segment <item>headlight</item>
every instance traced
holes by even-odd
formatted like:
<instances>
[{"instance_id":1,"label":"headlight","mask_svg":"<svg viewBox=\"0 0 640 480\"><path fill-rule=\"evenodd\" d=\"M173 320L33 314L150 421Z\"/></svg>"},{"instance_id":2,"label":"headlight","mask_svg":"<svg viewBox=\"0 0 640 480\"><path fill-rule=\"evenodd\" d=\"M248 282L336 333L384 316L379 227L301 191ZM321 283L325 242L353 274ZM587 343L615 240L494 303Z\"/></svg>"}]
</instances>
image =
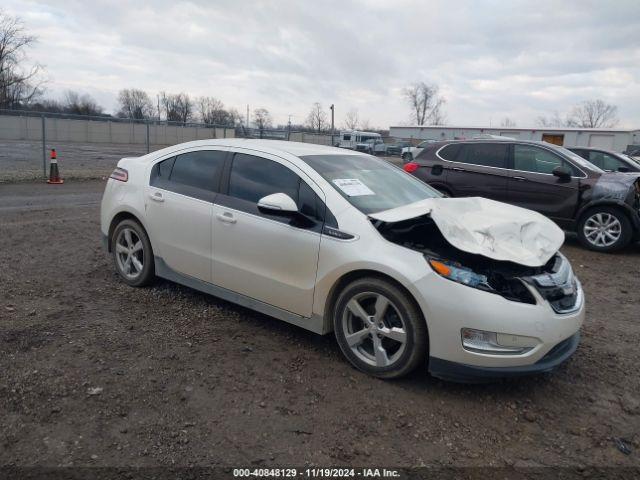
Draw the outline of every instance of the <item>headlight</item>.
<instances>
[{"instance_id":1,"label":"headlight","mask_svg":"<svg viewBox=\"0 0 640 480\"><path fill-rule=\"evenodd\" d=\"M457 263L444 260L428 259L428 261L433 270L442 276L451 280L471 287L478 288L491 289L487 282L488 281L487 276L473 272L470 268L465 267Z\"/></svg>"},{"instance_id":2,"label":"headlight","mask_svg":"<svg viewBox=\"0 0 640 480\"><path fill-rule=\"evenodd\" d=\"M461 337L463 348L471 352L498 355L518 355L523 354L533 349L539 343L536 338L516 335L504 334L467 328L461 329Z\"/></svg>"}]
</instances>

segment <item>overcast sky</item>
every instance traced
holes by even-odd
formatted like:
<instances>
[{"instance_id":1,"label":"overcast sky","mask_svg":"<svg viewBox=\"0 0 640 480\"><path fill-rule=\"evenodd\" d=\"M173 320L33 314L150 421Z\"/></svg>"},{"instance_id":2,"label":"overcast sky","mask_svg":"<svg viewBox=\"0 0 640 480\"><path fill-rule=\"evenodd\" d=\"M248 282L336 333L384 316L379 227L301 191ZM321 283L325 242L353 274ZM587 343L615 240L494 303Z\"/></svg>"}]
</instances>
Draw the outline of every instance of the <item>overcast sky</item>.
<instances>
[{"instance_id":1,"label":"overcast sky","mask_svg":"<svg viewBox=\"0 0 640 480\"><path fill-rule=\"evenodd\" d=\"M498 125L506 115L520 126L533 126L538 115L562 114L584 99L601 98L618 106L621 127L640 127L640 12L638 0L592 1L424 1L399 0L285 1L217 0L132 2L73 0L48 2L3 0L4 12L20 16L39 40L30 53L30 58L46 66L49 96L59 96L68 89L89 93L111 112L115 109L118 89L132 87L144 89L153 97L160 91L214 96L245 113L247 103L252 108L267 107L277 123L285 123L291 113L294 123L303 122L313 102L319 101L325 108L335 102L337 127L348 110L354 108L375 127L409 123L409 110L401 94L402 87L419 80L437 84L447 101L445 109L449 125Z\"/></svg>"}]
</instances>

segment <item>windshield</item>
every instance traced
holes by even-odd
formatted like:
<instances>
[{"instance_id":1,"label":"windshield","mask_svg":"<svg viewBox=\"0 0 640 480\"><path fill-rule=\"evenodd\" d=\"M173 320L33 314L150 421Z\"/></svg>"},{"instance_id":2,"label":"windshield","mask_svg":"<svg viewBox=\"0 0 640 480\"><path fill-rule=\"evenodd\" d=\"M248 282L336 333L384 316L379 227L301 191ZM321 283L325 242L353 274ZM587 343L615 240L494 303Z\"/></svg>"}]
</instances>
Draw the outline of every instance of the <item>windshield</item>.
<instances>
[{"instance_id":1,"label":"windshield","mask_svg":"<svg viewBox=\"0 0 640 480\"><path fill-rule=\"evenodd\" d=\"M640 164L640 160L639 160L636 158L634 158L626 154L622 153L623 154L618 154L622 157L633 162L635 164Z\"/></svg>"},{"instance_id":2,"label":"windshield","mask_svg":"<svg viewBox=\"0 0 640 480\"><path fill-rule=\"evenodd\" d=\"M419 180L385 161L368 155L311 155L299 157L324 178L345 198L357 209L366 214L378 212L398 207L429 198L442 197L440 193Z\"/></svg>"}]
</instances>

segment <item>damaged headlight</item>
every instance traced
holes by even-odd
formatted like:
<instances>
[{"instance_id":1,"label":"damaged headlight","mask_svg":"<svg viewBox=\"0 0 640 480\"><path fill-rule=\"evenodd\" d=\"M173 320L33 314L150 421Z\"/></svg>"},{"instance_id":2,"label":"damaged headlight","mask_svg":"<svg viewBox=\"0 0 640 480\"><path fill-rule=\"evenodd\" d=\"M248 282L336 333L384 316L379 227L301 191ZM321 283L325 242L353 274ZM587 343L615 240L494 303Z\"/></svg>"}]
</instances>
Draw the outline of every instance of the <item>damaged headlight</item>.
<instances>
[{"instance_id":1,"label":"damaged headlight","mask_svg":"<svg viewBox=\"0 0 640 480\"><path fill-rule=\"evenodd\" d=\"M429 258L428 262L435 272L444 277L451 280L474 288L478 288L490 290L487 277L484 275L476 273L472 270L457 263L444 260L440 260Z\"/></svg>"}]
</instances>

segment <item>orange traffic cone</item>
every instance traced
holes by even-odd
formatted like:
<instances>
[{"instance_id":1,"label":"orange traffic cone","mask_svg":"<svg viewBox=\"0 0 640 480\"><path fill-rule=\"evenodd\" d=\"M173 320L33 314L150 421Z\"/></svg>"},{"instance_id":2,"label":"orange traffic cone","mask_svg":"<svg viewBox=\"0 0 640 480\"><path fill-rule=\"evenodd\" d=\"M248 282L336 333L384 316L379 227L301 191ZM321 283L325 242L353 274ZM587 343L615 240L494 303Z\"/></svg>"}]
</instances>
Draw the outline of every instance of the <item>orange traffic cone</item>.
<instances>
[{"instance_id":1,"label":"orange traffic cone","mask_svg":"<svg viewBox=\"0 0 640 480\"><path fill-rule=\"evenodd\" d=\"M59 171L58 167L56 150L51 148L50 165L50 176L46 183L53 184L63 184L64 180L61 179L59 175Z\"/></svg>"}]
</instances>

